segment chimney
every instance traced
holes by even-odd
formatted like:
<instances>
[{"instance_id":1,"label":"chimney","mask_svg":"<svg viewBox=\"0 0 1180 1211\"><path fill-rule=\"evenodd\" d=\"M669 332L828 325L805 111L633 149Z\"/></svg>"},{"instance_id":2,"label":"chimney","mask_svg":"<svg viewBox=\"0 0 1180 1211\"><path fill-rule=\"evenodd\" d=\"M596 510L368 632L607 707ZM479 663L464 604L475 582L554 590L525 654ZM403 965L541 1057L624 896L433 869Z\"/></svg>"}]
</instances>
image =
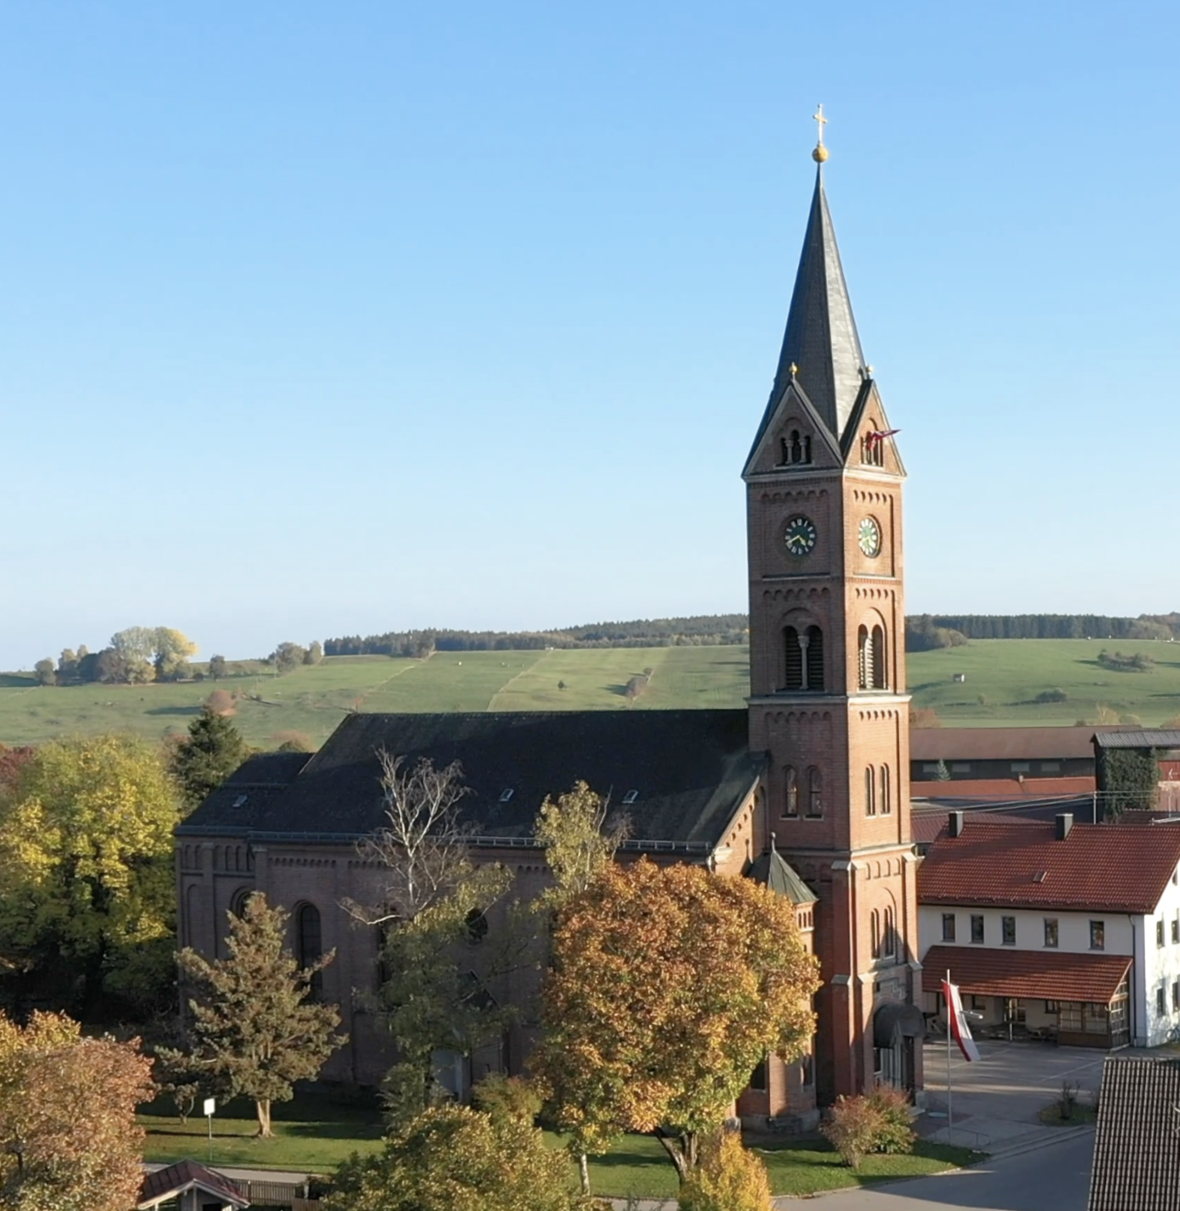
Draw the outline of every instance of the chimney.
<instances>
[{"instance_id":1,"label":"chimney","mask_svg":"<svg viewBox=\"0 0 1180 1211\"><path fill-rule=\"evenodd\" d=\"M1073 822L1074 818L1072 813L1061 813L1056 815L1056 839L1060 841L1067 838L1073 826Z\"/></svg>"},{"instance_id":2,"label":"chimney","mask_svg":"<svg viewBox=\"0 0 1180 1211\"><path fill-rule=\"evenodd\" d=\"M965 820L965 814L962 810L950 812L948 830L950 837L959 837L963 831Z\"/></svg>"}]
</instances>

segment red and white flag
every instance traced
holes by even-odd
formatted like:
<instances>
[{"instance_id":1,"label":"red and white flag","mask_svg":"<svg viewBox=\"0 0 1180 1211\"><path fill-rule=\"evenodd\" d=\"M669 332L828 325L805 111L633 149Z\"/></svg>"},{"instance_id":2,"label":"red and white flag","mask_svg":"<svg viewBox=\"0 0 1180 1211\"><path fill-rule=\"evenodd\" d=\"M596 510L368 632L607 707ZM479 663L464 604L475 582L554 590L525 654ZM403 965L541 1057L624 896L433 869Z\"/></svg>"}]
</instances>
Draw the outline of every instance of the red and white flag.
<instances>
[{"instance_id":1,"label":"red and white flag","mask_svg":"<svg viewBox=\"0 0 1180 1211\"><path fill-rule=\"evenodd\" d=\"M958 986L945 979L942 983L942 990L948 1013L948 1025L953 1037L965 1059L969 1061L978 1061L981 1057L965 1017Z\"/></svg>"}]
</instances>

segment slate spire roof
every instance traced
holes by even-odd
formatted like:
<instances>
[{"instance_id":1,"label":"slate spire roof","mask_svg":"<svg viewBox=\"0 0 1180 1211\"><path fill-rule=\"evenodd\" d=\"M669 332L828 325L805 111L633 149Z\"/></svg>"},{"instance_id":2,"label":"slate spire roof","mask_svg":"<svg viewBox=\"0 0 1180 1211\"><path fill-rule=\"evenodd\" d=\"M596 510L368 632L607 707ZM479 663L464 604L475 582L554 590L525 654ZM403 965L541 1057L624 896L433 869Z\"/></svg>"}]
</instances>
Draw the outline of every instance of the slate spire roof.
<instances>
[{"instance_id":1,"label":"slate spire roof","mask_svg":"<svg viewBox=\"0 0 1180 1211\"><path fill-rule=\"evenodd\" d=\"M797 365L796 380L837 441L841 439L861 391L865 362L852 311L823 182L823 165L818 167L811 209L769 408L773 408L791 380L790 365Z\"/></svg>"}]
</instances>

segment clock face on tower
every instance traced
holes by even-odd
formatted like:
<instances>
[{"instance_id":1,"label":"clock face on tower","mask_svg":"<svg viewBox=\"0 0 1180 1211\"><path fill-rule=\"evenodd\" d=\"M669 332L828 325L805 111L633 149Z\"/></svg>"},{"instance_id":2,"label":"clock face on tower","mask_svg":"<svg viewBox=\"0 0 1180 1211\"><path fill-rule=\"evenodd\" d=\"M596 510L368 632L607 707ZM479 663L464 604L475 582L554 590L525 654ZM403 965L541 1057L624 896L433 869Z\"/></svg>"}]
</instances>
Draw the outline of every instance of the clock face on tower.
<instances>
[{"instance_id":1,"label":"clock face on tower","mask_svg":"<svg viewBox=\"0 0 1180 1211\"><path fill-rule=\"evenodd\" d=\"M791 518L787 521L784 532L784 542L788 553L794 556L804 556L808 554L814 549L817 539L817 531L815 525L809 518L800 515Z\"/></svg>"},{"instance_id":2,"label":"clock face on tower","mask_svg":"<svg viewBox=\"0 0 1180 1211\"><path fill-rule=\"evenodd\" d=\"M874 518L866 517L859 523L858 536L858 544L863 553L869 557L876 557L881 551L881 533L880 526Z\"/></svg>"}]
</instances>

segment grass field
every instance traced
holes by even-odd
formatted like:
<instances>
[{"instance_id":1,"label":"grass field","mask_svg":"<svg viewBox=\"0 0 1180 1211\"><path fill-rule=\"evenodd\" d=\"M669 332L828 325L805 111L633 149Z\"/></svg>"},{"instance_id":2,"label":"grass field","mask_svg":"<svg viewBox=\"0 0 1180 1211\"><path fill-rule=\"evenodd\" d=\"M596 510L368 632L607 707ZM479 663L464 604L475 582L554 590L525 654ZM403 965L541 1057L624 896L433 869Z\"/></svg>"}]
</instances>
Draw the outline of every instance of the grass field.
<instances>
[{"instance_id":1,"label":"grass field","mask_svg":"<svg viewBox=\"0 0 1180 1211\"><path fill-rule=\"evenodd\" d=\"M67 734L126 729L154 740L184 730L214 687L250 696L239 701L235 722L252 745L274 748L289 732L301 733L317 748L349 710L396 712L740 707L748 691L748 648L716 646L499 652L438 653L426 661L380 657L334 657L279 678L262 671L224 680L141 686L41 687L28 675L0 675L0 744L27 744ZM1095 723L1102 707L1111 719L1134 717L1151 727L1180 714L1180 644L1083 640L980 640L961 648L908 654L909 685L916 707L934 707L946 726L1069 725L1082 718ZM1145 653L1156 662L1151 672L1115 672L1096 663L1102 648ZM627 680L649 668L653 671L649 688L633 703L623 695ZM1064 702L1036 702L1037 695L1055 688L1065 692Z\"/></svg>"},{"instance_id":2,"label":"grass field","mask_svg":"<svg viewBox=\"0 0 1180 1211\"><path fill-rule=\"evenodd\" d=\"M227 1106L214 1117L213 1164L328 1174L354 1151L366 1156L380 1150L382 1129L379 1113L305 1094L293 1103L274 1104L274 1140L259 1141L249 1103L239 1100ZM870 1156L855 1173L821 1140L782 1140L759 1147L775 1193L801 1195L892 1178L918 1176L973 1162L978 1156L966 1150L918 1142L912 1156ZM606 1156L591 1158L591 1182L595 1194L675 1199L676 1173L660 1144L651 1136L626 1135ZM187 1159L210 1161L207 1121L198 1115L184 1124L160 1107L139 1116L139 1123L148 1130L145 1160L166 1163ZM545 1138L552 1147L561 1147L561 1139L548 1131ZM571 1161L571 1185L577 1178Z\"/></svg>"}]
</instances>

